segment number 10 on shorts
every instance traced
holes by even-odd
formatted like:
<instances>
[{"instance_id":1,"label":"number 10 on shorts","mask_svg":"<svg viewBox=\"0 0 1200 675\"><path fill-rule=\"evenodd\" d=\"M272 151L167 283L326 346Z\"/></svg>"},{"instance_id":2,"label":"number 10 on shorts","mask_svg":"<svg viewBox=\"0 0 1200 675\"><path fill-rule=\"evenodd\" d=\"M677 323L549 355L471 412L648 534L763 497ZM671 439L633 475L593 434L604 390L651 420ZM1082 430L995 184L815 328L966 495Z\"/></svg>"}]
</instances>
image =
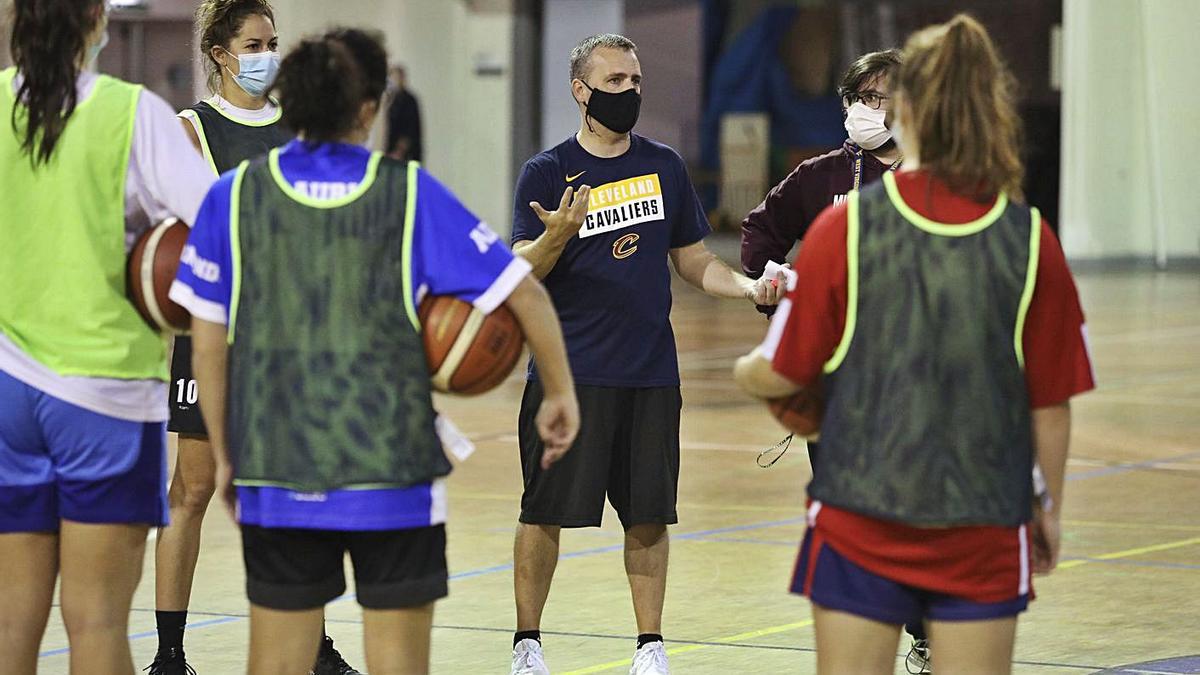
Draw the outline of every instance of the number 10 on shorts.
<instances>
[{"instance_id":1,"label":"number 10 on shorts","mask_svg":"<svg viewBox=\"0 0 1200 675\"><path fill-rule=\"evenodd\" d=\"M192 405L196 404L198 400L198 392L196 380L189 380L181 378L176 381L177 399L177 404L182 404L186 403Z\"/></svg>"}]
</instances>

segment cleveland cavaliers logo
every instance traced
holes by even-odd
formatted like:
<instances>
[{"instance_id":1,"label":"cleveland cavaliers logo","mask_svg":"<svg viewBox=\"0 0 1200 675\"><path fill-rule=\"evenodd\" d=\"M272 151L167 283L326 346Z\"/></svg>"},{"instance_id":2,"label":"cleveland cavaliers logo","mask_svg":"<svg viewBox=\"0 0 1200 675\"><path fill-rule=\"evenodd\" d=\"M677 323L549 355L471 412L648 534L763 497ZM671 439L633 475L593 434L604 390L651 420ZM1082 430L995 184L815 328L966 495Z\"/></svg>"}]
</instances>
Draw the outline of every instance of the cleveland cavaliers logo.
<instances>
[{"instance_id":1,"label":"cleveland cavaliers logo","mask_svg":"<svg viewBox=\"0 0 1200 675\"><path fill-rule=\"evenodd\" d=\"M617 259L623 259L628 257L635 253L637 249L636 243L640 238L638 234L634 233L630 233L618 238L613 245L613 256Z\"/></svg>"}]
</instances>

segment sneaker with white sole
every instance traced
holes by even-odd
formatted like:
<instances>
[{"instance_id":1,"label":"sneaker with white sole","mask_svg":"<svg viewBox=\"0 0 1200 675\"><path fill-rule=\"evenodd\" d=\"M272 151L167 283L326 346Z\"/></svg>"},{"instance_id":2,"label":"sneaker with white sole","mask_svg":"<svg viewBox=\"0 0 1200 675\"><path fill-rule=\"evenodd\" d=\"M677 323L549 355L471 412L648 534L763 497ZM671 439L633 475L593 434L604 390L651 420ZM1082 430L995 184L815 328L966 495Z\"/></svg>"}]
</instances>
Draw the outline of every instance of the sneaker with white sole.
<instances>
[{"instance_id":1,"label":"sneaker with white sole","mask_svg":"<svg viewBox=\"0 0 1200 675\"><path fill-rule=\"evenodd\" d=\"M635 654L630 671L630 675L669 675L669 669L667 656L664 644L660 641L649 642L638 648Z\"/></svg>"},{"instance_id":2,"label":"sneaker with white sole","mask_svg":"<svg viewBox=\"0 0 1200 675\"><path fill-rule=\"evenodd\" d=\"M926 675L931 673L930 656L930 652L927 640L922 640L914 639L911 647L906 659L906 669L910 675Z\"/></svg>"},{"instance_id":3,"label":"sneaker with white sole","mask_svg":"<svg viewBox=\"0 0 1200 675\"><path fill-rule=\"evenodd\" d=\"M526 638L518 642L513 649L511 675L550 675L550 671L546 665L541 643L535 639Z\"/></svg>"}]
</instances>

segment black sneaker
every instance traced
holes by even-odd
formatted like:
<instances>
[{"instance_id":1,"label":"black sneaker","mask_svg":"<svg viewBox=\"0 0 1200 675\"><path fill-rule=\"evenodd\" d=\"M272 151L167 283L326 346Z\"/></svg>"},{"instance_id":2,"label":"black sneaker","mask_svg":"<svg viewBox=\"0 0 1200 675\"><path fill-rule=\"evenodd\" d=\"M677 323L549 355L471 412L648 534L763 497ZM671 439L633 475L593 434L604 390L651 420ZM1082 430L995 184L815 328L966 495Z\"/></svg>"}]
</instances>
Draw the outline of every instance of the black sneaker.
<instances>
[{"instance_id":1,"label":"black sneaker","mask_svg":"<svg viewBox=\"0 0 1200 675\"><path fill-rule=\"evenodd\" d=\"M159 651L151 665L144 669L149 671L149 675L197 675L195 670L186 662L185 655L181 648L172 647Z\"/></svg>"},{"instance_id":2,"label":"black sneaker","mask_svg":"<svg viewBox=\"0 0 1200 675\"><path fill-rule=\"evenodd\" d=\"M311 675L364 675L364 674L350 666L333 646L333 641L329 636L324 636L317 660Z\"/></svg>"},{"instance_id":3,"label":"black sneaker","mask_svg":"<svg viewBox=\"0 0 1200 675\"><path fill-rule=\"evenodd\" d=\"M931 673L930 660L930 653L927 640L920 640L914 639L911 647L906 659L906 670L912 675L921 675Z\"/></svg>"}]
</instances>

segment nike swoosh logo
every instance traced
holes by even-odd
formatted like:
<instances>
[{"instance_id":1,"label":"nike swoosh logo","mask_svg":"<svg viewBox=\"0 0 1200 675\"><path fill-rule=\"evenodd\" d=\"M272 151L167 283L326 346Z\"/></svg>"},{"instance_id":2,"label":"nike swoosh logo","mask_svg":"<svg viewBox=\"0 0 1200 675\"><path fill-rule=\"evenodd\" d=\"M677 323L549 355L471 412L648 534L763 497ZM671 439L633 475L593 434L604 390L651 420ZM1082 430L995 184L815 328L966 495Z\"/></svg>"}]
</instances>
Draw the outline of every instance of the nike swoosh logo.
<instances>
[{"instance_id":1,"label":"nike swoosh logo","mask_svg":"<svg viewBox=\"0 0 1200 675\"><path fill-rule=\"evenodd\" d=\"M579 173L573 176L566 176L565 178L567 183L572 182L577 179L585 173L586 173L586 169L585 171Z\"/></svg>"}]
</instances>

